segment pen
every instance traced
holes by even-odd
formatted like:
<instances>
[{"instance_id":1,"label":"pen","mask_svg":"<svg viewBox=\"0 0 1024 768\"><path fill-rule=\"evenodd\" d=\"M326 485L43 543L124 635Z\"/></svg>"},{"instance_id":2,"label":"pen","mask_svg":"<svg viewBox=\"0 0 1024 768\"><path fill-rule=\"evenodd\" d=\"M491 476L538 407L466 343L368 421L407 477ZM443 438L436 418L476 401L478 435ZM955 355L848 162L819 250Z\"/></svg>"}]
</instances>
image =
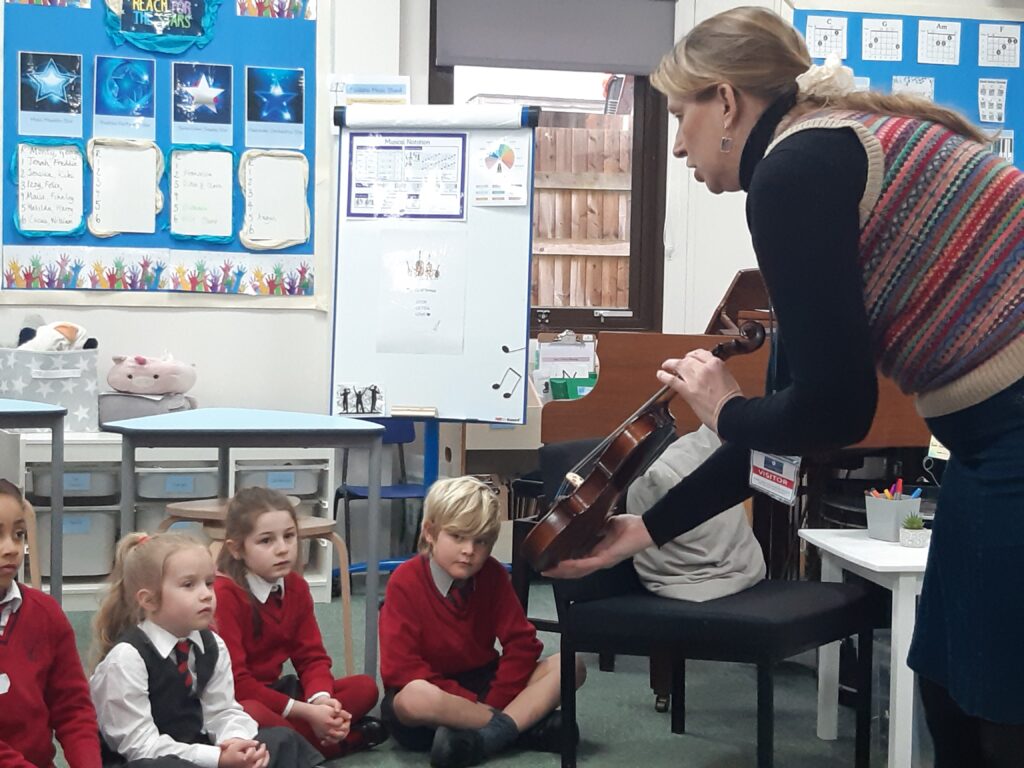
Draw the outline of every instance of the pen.
<instances>
[{"instance_id":1,"label":"pen","mask_svg":"<svg viewBox=\"0 0 1024 768\"><path fill-rule=\"evenodd\" d=\"M902 498L903 488L903 483L902 478L898 478L896 482L896 488L895 497L898 499Z\"/></svg>"},{"instance_id":2,"label":"pen","mask_svg":"<svg viewBox=\"0 0 1024 768\"><path fill-rule=\"evenodd\" d=\"M893 500L893 497L889 489L885 489L884 492L885 498L889 500Z\"/></svg>"},{"instance_id":3,"label":"pen","mask_svg":"<svg viewBox=\"0 0 1024 768\"><path fill-rule=\"evenodd\" d=\"M920 487L915 489L909 498L914 499L919 498L922 492L922 490Z\"/></svg>"}]
</instances>

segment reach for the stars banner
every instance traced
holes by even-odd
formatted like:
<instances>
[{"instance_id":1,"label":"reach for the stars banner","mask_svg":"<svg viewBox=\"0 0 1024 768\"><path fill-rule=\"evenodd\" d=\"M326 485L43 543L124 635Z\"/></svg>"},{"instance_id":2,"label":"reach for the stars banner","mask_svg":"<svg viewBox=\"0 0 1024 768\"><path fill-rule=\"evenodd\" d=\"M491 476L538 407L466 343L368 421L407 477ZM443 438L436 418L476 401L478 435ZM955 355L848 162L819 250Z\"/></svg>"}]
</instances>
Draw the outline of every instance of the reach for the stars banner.
<instances>
[{"instance_id":1,"label":"reach for the stars banner","mask_svg":"<svg viewBox=\"0 0 1024 768\"><path fill-rule=\"evenodd\" d=\"M317 56L329 51L330 30L318 30L313 0L78 0L0 0L3 14L3 162L1 290L61 290L200 293L294 297L314 295L318 258L313 239L327 236L316 228L317 152L316 116ZM281 153L292 161L266 160L255 177L270 194L254 195L239 184L240 159L248 152ZM189 44L186 49L140 47L138 37L149 35ZM243 232L258 226L273 234L256 242ZM116 29L109 24L112 7L120 11ZM101 157L87 150L93 146L105 148Z\"/></svg>"}]
</instances>

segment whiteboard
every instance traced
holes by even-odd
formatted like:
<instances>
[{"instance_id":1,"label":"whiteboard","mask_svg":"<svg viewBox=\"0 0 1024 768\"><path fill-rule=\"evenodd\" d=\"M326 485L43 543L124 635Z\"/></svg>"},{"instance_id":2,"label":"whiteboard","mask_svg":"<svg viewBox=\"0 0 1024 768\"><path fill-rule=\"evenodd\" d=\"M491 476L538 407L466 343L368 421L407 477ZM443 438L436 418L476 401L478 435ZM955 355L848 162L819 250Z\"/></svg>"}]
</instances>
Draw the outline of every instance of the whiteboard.
<instances>
[{"instance_id":1,"label":"whiteboard","mask_svg":"<svg viewBox=\"0 0 1024 768\"><path fill-rule=\"evenodd\" d=\"M341 126L338 175L337 234L332 353L331 414L355 414L353 391L373 391L382 415L413 413L451 420L520 424L525 422L532 238L533 112L516 105L438 106L354 105L336 110L335 122ZM361 412L369 416L369 398L360 401Z\"/></svg>"}]
</instances>

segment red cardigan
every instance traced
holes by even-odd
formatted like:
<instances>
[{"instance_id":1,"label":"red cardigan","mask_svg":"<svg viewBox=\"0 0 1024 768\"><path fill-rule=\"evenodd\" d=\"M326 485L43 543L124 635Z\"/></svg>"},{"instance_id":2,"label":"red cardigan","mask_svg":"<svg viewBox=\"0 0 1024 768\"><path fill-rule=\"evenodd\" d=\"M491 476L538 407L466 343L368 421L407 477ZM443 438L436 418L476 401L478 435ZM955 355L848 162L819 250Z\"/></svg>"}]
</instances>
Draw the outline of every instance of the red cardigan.
<instances>
[{"instance_id":1,"label":"red cardigan","mask_svg":"<svg viewBox=\"0 0 1024 768\"><path fill-rule=\"evenodd\" d=\"M454 675L486 665L499 657L494 641L501 642L502 651L494 679L484 700L490 707L503 708L522 691L535 669L543 647L532 624L528 622L505 570L495 559L489 557L476 577L468 599L460 608L440 594L433 580L427 556L419 556L402 564L390 577L379 622L382 679L385 688L401 688L416 679L427 680L447 692L474 701L478 697L452 679Z\"/></svg>"},{"instance_id":2,"label":"red cardigan","mask_svg":"<svg viewBox=\"0 0 1024 768\"><path fill-rule=\"evenodd\" d=\"M274 712L282 713L290 699L287 695L268 688L281 677L284 662L290 659L307 696L323 690L333 696L334 680L331 670L331 659L326 652L315 616L313 602L308 585L303 577L293 572L284 579L284 597L280 608L275 607L272 600L260 605L248 591L226 575L217 575L214 586L217 601L216 612L216 630L225 642L230 653L237 701L254 700L262 703ZM254 605L262 623L258 635L254 618Z\"/></svg>"},{"instance_id":3,"label":"red cardigan","mask_svg":"<svg viewBox=\"0 0 1024 768\"><path fill-rule=\"evenodd\" d=\"M12 614L0 640L0 672L8 677L10 687L0 698L0 766L7 768L52 768L55 755L54 734L61 744L69 768L101 768L101 761L97 720L88 685L78 653L72 628L56 601L42 593L19 583L23 602L18 611Z\"/></svg>"}]
</instances>

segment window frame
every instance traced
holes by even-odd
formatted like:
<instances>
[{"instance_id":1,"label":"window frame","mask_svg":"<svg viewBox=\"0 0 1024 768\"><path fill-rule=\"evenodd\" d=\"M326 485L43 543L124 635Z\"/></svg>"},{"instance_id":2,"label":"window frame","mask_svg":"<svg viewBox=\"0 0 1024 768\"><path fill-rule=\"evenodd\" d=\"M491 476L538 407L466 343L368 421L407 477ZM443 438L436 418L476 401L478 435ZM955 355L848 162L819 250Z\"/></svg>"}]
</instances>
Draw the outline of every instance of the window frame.
<instances>
[{"instance_id":1,"label":"window frame","mask_svg":"<svg viewBox=\"0 0 1024 768\"><path fill-rule=\"evenodd\" d=\"M596 332L604 330L637 331L661 331L663 315L664 249L668 129L666 101L651 85L647 76L635 76L634 81L634 99L630 213L631 217L629 288L631 317L597 316L595 308L572 307L530 308L530 335L569 328L578 332ZM428 103L433 104L452 104L454 99L454 67L437 66L436 61L436 4L431 1L428 82Z\"/></svg>"}]
</instances>

